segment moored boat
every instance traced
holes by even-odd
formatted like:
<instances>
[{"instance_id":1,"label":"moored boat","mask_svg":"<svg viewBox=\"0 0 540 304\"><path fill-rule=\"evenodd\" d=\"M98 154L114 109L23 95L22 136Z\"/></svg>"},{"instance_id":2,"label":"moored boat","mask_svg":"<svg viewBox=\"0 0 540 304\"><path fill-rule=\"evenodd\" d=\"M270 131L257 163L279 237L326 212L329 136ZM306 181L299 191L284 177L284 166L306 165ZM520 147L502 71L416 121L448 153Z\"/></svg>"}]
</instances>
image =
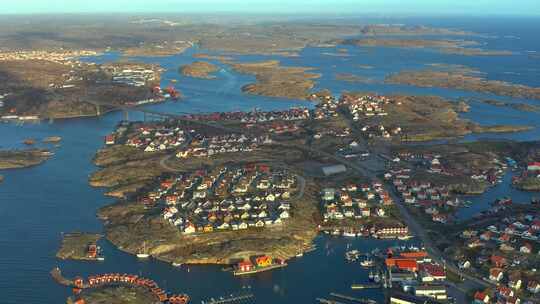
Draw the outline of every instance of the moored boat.
<instances>
[{"instance_id":1,"label":"moored boat","mask_svg":"<svg viewBox=\"0 0 540 304\"><path fill-rule=\"evenodd\" d=\"M374 262L373 260L368 258L369 259L366 259L360 262L360 265L363 267L372 267L374 266Z\"/></svg>"}]
</instances>

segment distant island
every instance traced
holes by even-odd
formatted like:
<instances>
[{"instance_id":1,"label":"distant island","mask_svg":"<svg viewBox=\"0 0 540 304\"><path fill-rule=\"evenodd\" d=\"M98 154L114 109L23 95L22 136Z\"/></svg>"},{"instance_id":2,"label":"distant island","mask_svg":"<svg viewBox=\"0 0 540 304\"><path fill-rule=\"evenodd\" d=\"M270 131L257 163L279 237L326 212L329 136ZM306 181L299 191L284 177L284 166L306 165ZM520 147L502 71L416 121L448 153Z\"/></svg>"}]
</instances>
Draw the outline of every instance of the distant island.
<instances>
[{"instance_id":1,"label":"distant island","mask_svg":"<svg viewBox=\"0 0 540 304\"><path fill-rule=\"evenodd\" d=\"M306 99L310 96L310 91L315 85L315 80L322 75L315 73L309 73L313 68L303 67L296 67L282 66L279 61L275 60L258 62L248 63L224 62L230 64L235 71L242 73L254 75L258 79L256 83L245 85L241 90L249 94L298 99Z\"/></svg>"},{"instance_id":2,"label":"distant island","mask_svg":"<svg viewBox=\"0 0 540 304\"><path fill-rule=\"evenodd\" d=\"M461 40L451 40L429 39L415 39L393 38L382 38L372 37L374 38L353 39L339 40L338 43L348 45L352 45L364 47L383 47L406 48L427 48L436 50L442 53L467 56L502 56L513 55L514 53L510 51L490 50L486 50L479 48L475 48L471 47L480 45L477 41Z\"/></svg>"},{"instance_id":3,"label":"distant island","mask_svg":"<svg viewBox=\"0 0 540 304\"><path fill-rule=\"evenodd\" d=\"M206 79L212 79L217 78L211 74L218 71L218 67L215 65L208 62L202 61L197 61L187 65L181 66L179 70L182 75L195 78Z\"/></svg>"},{"instance_id":4,"label":"distant island","mask_svg":"<svg viewBox=\"0 0 540 304\"><path fill-rule=\"evenodd\" d=\"M454 68L447 70L441 70L429 69L410 71L404 71L388 76L384 82L394 84L402 84L423 87L435 87L448 88L468 91L472 91L510 97L532 99L540 100L540 88L531 87L507 82L486 79L477 71L466 68Z\"/></svg>"}]
</instances>

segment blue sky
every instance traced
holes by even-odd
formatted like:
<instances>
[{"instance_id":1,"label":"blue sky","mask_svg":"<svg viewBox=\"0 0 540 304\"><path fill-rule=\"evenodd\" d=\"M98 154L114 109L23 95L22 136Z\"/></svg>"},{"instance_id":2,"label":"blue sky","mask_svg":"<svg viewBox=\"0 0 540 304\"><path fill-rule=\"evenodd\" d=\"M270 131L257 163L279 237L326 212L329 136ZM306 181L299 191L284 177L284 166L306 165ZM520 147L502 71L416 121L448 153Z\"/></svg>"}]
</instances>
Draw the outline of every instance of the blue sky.
<instances>
[{"instance_id":1,"label":"blue sky","mask_svg":"<svg viewBox=\"0 0 540 304\"><path fill-rule=\"evenodd\" d=\"M46 13L88 13L111 12L139 13L164 12L185 12L189 13L200 12L214 13L219 12L296 14L301 13L354 13L405 14L456 14L479 15L491 14L510 15L533 15L540 16L540 0L287 0L146 0L1 0L0 12L11 14Z\"/></svg>"}]
</instances>

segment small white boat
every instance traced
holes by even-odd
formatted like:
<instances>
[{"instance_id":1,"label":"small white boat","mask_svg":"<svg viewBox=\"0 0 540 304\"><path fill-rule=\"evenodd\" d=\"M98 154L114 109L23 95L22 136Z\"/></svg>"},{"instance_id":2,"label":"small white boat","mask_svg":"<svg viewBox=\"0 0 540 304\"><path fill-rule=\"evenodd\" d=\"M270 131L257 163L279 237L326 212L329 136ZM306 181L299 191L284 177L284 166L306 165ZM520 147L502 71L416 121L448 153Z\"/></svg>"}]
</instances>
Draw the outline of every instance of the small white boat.
<instances>
[{"instance_id":1,"label":"small white boat","mask_svg":"<svg viewBox=\"0 0 540 304\"><path fill-rule=\"evenodd\" d=\"M180 267L184 264L181 263L178 263L174 262L173 261L172 266L176 267Z\"/></svg>"},{"instance_id":2,"label":"small white boat","mask_svg":"<svg viewBox=\"0 0 540 304\"><path fill-rule=\"evenodd\" d=\"M150 254L147 253L146 244L146 242L143 242L143 248L142 252L141 252L137 254L136 253L137 258L142 259L146 259L150 257Z\"/></svg>"},{"instance_id":3,"label":"small white boat","mask_svg":"<svg viewBox=\"0 0 540 304\"><path fill-rule=\"evenodd\" d=\"M401 240L408 240L414 237L410 235L402 235L404 236L399 236L398 239Z\"/></svg>"},{"instance_id":4,"label":"small white boat","mask_svg":"<svg viewBox=\"0 0 540 304\"><path fill-rule=\"evenodd\" d=\"M358 260L360 253L358 250L350 250L352 251L348 251L345 253L345 257L347 261L352 262Z\"/></svg>"},{"instance_id":5,"label":"small white boat","mask_svg":"<svg viewBox=\"0 0 540 304\"><path fill-rule=\"evenodd\" d=\"M374 261L370 259L368 259L361 261L360 264L362 267L373 267L374 265Z\"/></svg>"}]
</instances>

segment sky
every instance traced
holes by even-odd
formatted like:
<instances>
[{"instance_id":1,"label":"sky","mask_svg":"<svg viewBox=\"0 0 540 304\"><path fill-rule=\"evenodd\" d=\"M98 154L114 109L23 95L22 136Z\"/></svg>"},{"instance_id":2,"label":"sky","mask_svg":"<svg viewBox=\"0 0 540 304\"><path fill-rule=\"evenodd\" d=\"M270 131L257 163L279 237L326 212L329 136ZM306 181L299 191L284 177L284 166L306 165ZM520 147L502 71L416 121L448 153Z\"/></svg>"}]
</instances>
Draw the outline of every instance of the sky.
<instances>
[{"instance_id":1,"label":"sky","mask_svg":"<svg viewBox=\"0 0 540 304\"><path fill-rule=\"evenodd\" d=\"M388 15L401 14L427 15L431 14L446 15L450 14L463 15L531 15L540 16L540 0L18 0L1 0L0 13L10 14L65 13L101 13L108 12L139 13L250 13L283 14L349 14L375 13Z\"/></svg>"}]
</instances>

